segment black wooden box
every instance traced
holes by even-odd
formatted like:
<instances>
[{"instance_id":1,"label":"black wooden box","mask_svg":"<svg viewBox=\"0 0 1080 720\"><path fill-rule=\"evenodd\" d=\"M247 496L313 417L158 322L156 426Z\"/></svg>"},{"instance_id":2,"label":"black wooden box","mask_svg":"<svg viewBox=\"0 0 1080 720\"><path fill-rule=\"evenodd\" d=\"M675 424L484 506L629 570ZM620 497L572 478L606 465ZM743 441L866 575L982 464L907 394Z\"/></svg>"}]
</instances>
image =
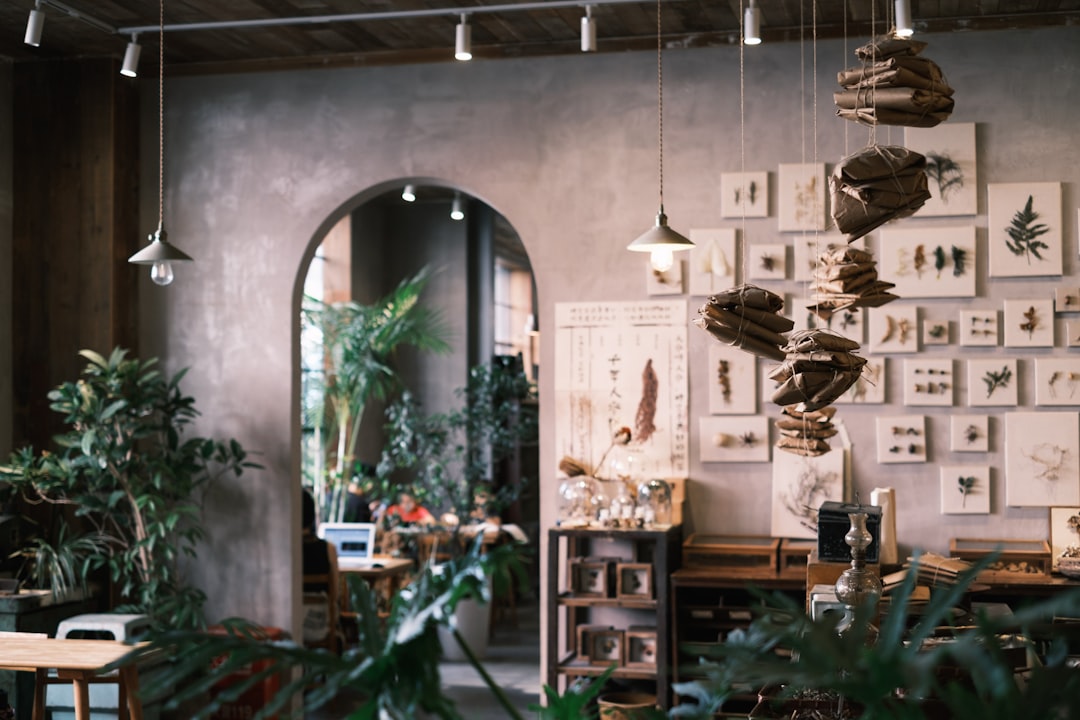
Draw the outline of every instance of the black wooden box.
<instances>
[{"instance_id":1,"label":"black wooden box","mask_svg":"<svg viewBox=\"0 0 1080 720\"><path fill-rule=\"evenodd\" d=\"M850 562L851 558L850 548L843 538L852 526L848 514L855 512L863 512L867 514L866 526L872 537L872 541L867 549L866 563L878 563L881 513L881 507L828 501L820 506L818 513L818 560L825 562Z\"/></svg>"}]
</instances>

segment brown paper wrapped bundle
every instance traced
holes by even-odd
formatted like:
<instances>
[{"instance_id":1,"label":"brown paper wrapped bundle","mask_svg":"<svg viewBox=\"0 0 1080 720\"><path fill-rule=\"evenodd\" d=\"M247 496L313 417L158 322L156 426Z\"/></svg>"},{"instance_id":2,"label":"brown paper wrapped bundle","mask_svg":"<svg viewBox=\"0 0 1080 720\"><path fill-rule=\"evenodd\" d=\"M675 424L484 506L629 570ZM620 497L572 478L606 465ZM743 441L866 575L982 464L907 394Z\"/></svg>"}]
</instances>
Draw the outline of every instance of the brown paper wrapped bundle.
<instances>
[{"instance_id":1,"label":"brown paper wrapped bundle","mask_svg":"<svg viewBox=\"0 0 1080 720\"><path fill-rule=\"evenodd\" d=\"M835 167L830 179L833 218L839 230L845 234L849 243L891 220L912 215L930 198L926 173L926 161L924 156L899 146L871 146L846 157Z\"/></svg>"},{"instance_id":2,"label":"brown paper wrapped bundle","mask_svg":"<svg viewBox=\"0 0 1080 720\"><path fill-rule=\"evenodd\" d=\"M787 355L781 348L788 340L780 334L790 331L794 325L793 321L775 313L783 308L783 299L775 293L752 285L743 285L712 296L699 309L698 317L693 320L694 324L708 332L721 342L738 347L759 356L782 361Z\"/></svg>"},{"instance_id":3,"label":"brown paper wrapped bundle","mask_svg":"<svg viewBox=\"0 0 1080 720\"><path fill-rule=\"evenodd\" d=\"M858 343L837 334L818 329L812 329L793 333L784 349L787 354L784 362L770 373L770 378L781 382L772 395L772 401L781 405L796 405L795 410L804 413L818 410L830 404L841 395L859 378L866 360L850 353L860 347Z\"/></svg>"},{"instance_id":4,"label":"brown paper wrapped bundle","mask_svg":"<svg viewBox=\"0 0 1080 720\"><path fill-rule=\"evenodd\" d=\"M830 450L827 439L839 433L831 421L835 413L835 408L829 407L804 412L795 405L789 405L782 408L782 416L775 424L780 435L775 446L786 451L803 455L819 455Z\"/></svg>"},{"instance_id":5,"label":"brown paper wrapped bundle","mask_svg":"<svg viewBox=\"0 0 1080 720\"><path fill-rule=\"evenodd\" d=\"M805 456L819 456L827 452L831 449L829 445L825 440L817 438L796 438L781 436L778 440L775 446L779 449Z\"/></svg>"},{"instance_id":6,"label":"brown paper wrapped bundle","mask_svg":"<svg viewBox=\"0 0 1080 720\"><path fill-rule=\"evenodd\" d=\"M827 322L836 311L857 307L877 307L898 298L887 291L896 285L878 279L875 260L870 252L848 246L834 249L820 255L818 265L813 274L813 282L808 309Z\"/></svg>"}]
</instances>

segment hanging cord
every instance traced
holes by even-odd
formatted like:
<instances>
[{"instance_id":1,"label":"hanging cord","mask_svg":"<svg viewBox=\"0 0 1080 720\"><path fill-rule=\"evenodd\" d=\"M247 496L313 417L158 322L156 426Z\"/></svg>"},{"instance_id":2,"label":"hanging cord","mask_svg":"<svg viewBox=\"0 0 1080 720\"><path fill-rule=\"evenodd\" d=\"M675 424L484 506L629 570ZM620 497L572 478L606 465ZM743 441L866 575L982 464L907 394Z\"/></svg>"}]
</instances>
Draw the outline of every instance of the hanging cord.
<instances>
[{"instance_id":1,"label":"hanging cord","mask_svg":"<svg viewBox=\"0 0 1080 720\"><path fill-rule=\"evenodd\" d=\"M849 60L848 31L847 22L848 24L848 12L847 3L844 3L843 12L843 61L841 65L842 68L846 67ZM844 122L844 158L849 155L849 123Z\"/></svg>"},{"instance_id":2,"label":"hanging cord","mask_svg":"<svg viewBox=\"0 0 1080 720\"><path fill-rule=\"evenodd\" d=\"M818 75L817 68L817 28L816 24L817 10L817 0L813 0L812 7L812 130L813 141L812 145L813 157L813 163L816 169L818 161L818 130L817 126L818 116L818 109L817 98L818 94L817 79ZM823 187L820 193L814 193L814 219L816 220L819 213L824 217L824 209L818 199L823 198L827 188ZM815 246L820 233L819 227L820 223L815 222L814 226L815 240Z\"/></svg>"},{"instance_id":3,"label":"hanging cord","mask_svg":"<svg viewBox=\"0 0 1080 720\"><path fill-rule=\"evenodd\" d=\"M658 97L658 166L660 211L663 212L663 79L662 56L661 11L661 0L657 0L657 75Z\"/></svg>"},{"instance_id":4,"label":"hanging cord","mask_svg":"<svg viewBox=\"0 0 1080 720\"><path fill-rule=\"evenodd\" d=\"M876 67L877 62L877 43L875 42L876 22L876 12L877 2L871 2L871 22L870 26L871 44L870 68ZM871 146L877 146L876 127L876 122L869 125L868 138L868 144ZM875 119L876 117L876 94L873 82L869 86L872 98L871 105ZM867 61L863 60L864 75Z\"/></svg>"},{"instance_id":5,"label":"hanging cord","mask_svg":"<svg viewBox=\"0 0 1080 720\"><path fill-rule=\"evenodd\" d=\"M742 0L740 0L739 16L740 18L739 69L740 155L741 171L740 183L745 184L746 180L745 139L745 71L744 60L745 38L745 13ZM741 229L743 246L744 277L749 276L750 257L746 227L746 188L744 184L741 194L742 225Z\"/></svg>"},{"instance_id":6,"label":"hanging cord","mask_svg":"<svg viewBox=\"0 0 1080 720\"><path fill-rule=\"evenodd\" d=\"M159 96L158 100L159 122L158 132L159 148L158 156L159 164L159 222L157 230L159 237L163 231L164 186L163 179L164 175L163 124L163 105L164 89L163 80L164 56L163 52L164 40L164 0L159 0Z\"/></svg>"}]
</instances>

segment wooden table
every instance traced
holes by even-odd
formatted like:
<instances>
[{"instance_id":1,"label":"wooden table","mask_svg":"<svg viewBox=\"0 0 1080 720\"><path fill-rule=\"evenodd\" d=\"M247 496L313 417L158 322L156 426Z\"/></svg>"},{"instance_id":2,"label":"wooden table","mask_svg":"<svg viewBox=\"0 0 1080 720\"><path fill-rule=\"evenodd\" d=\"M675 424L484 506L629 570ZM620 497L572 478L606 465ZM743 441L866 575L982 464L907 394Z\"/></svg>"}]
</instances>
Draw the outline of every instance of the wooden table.
<instances>
[{"instance_id":1,"label":"wooden table","mask_svg":"<svg viewBox=\"0 0 1080 720\"><path fill-rule=\"evenodd\" d=\"M33 714L34 720L46 720L45 687L48 681L47 672L56 669L59 680L70 680L73 684L76 720L90 720L89 681L101 681L103 668L116 661L133 650L135 646L112 640L62 639L35 637L17 638L5 637L0 640L0 669L31 672L36 674ZM139 685L136 665L130 664L119 668L117 679L119 690L119 720L143 720L142 707L138 695Z\"/></svg>"}]
</instances>

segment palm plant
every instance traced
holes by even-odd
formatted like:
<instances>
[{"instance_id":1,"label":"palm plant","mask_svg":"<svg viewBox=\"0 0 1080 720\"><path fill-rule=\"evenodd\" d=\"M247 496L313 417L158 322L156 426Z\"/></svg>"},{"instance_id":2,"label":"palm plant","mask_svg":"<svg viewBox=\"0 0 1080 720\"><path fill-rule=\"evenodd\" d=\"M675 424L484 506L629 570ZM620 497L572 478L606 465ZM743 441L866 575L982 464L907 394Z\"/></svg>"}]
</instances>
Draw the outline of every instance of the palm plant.
<instances>
[{"instance_id":1,"label":"palm plant","mask_svg":"<svg viewBox=\"0 0 1080 720\"><path fill-rule=\"evenodd\" d=\"M403 345L438 353L449 350L446 327L439 312L423 306L419 299L430 278L430 271L425 269L404 280L387 295L371 305L349 302L327 303L305 296L302 317L305 338L321 348L321 352L305 353L305 362L311 354L319 358L316 366L304 365L303 373L302 409L305 427L314 427L315 441L304 450L305 481L312 486L324 521L341 521L344 509L346 489L356 462L355 452L366 407L371 400L384 398L399 386L399 378L391 362L396 350Z\"/></svg>"}]
</instances>

